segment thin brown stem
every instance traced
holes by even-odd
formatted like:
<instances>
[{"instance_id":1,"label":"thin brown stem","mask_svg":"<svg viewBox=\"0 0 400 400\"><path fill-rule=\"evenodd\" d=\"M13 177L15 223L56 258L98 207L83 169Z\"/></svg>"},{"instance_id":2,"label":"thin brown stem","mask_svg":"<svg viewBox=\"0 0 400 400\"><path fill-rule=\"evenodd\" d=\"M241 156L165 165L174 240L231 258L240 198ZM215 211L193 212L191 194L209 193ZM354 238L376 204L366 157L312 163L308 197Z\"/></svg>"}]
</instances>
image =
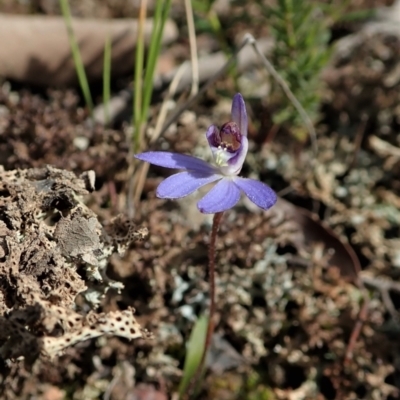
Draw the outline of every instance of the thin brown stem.
<instances>
[{"instance_id":1,"label":"thin brown stem","mask_svg":"<svg viewBox=\"0 0 400 400\"><path fill-rule=\"evenodd\" d=\"M213 223L210 238L208 253L209 261L208 265L209 293L210 299L209 316L206 335L201 359L189 389L188 393L193 393L193 389L196 389L200 380L206 359L207 354L210 347L215 325L214 322L214 315L216 310L215 275L215 266L216 244L217 233L223 216L223 211L218 213L214 214Z\"/></svg>"},{"instance_id":2,"label":"thin brown stem","mask_svg":"<svg viewBox=\"0 0 400 400\"><path fill-rule=\"evenodd\" d=\"M206 337L201 361L200 366L204 364L207 352L211 343L211 340L214 329L214 317L216 305L215 292L215 263L216 243L216 239L219 226L223 215L223 211L214 215L208 254L209 258L209 290L210 300L209 317Z\"/></svg>"}]
</instances>

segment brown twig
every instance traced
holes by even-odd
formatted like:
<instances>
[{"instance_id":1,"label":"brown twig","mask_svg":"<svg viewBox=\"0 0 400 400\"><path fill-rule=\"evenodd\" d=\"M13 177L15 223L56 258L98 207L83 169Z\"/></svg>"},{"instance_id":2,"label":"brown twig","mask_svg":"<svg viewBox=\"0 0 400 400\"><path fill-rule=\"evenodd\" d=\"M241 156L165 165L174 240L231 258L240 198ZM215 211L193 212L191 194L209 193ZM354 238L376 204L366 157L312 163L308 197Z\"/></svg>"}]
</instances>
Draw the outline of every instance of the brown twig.
<instances>
[{"instance_id":1,"label":"brown twig","mask_svg":"<svg viewBox=\"0 0 400 400\"><path fill-rule=\"evenodd\" d=\"M211 79L211 84L215 83L215 75L219 78L224 71L234 62L239 72L244 71L257 64L259 59L251 47L240 45L239 51L235 52L231 57L227 57L223 51L203 56L198 59L198 78L199 84L204 85ZM125 89L110 99L110 115L111 121L116 121L114 120L125 111L132 98L132 91L129 89ZM193 64L187 61L184 66L179 83L176 89L176 93L180 93L184 91L193 84ZM180 66L166 74L154 76L154 91L161 92L168 88L181 67ZM270 54L274 46L274 39L266 37L256 41L263 54ZM99 104L94 111L95 121L101 124L104 124L104 104ZM189 107L185 102L182 112ZM173 123L180 114L179 114L169 123ZM194 98L194 95L189 98ZM168 128L169 124L164 130Z\"/></svg>"},{"instance_id":2,"label":"brown twig","mask_svg":"<svg viewBox=\"0 0 400 400\"><path fill-rule=\"evenodd\" d=\"M202 96L230 67L230 66L234 64L238 55L242 49L246 47L250 40L247 36L241 44L231 56L215 74L209 78L209 79L201 88L196 95L192 96L184 103L178 107L174 111L165 123L163 128L160 134L161 135L169 128L171 124L175 122L185 110L192 106L198 98Z\"/></svg>"},{"instance_id":3,"label":"brown twig","mask_svg":"<svg viewBox=\"0 0 400 400\"><path fill-rule=\"evenodd\" d=\"M159 137L163 125L167 115L168 109L168 104L175 94L176 88L182 76L183 69L185 64L183 64L172 81L167 94L163 101L157 120L155 129L149 139L149 145L153 144ZM150 164L144 163L138 171L137 177L134 177L135 181L133 184L134 188L134 194L133 199L136 206L138 205L143 189L149 168Z\"/></svg>"},{"instance_id":4,"label":"brown twig","mask_svg":"<svg viewBox=\"0 0 400 400\"><path fill-rule=\"evenodd\" d=\"M118 197L114 181L111 180L107 182L107 183L110 199L110 201L112 208L113 211L118 211Z\"/></svg>"},{"instance_id":5,"label":"brown twig","mask_svg":"<svg viewBox=\"0 0 400 400\"><path fill-rule=\"evenodd\" d=\"M364 298L364 302L359 313L358 318L351 333L349 341L347 347L345 355L344 364L347 366L352 359L353 355L353 351L354 349L362 328L367 318L369 301Z\"/></svg>"},{"instance_id":6,"label":"brown twig","mask_svg":"<svg viewBox=\"0 0 400 400\"><path fill-rule=\"evenodd\" d=\"M251 45L260 58L264 66L268 72L280 86L287 97L296 109L302 119L305 126L308 131L310 138L315 158L317 156L318 152L317 135L313 123L304 108L291 90L284 78L280 75L272 64L262 52L259 47L254 37L250 34L246 34L244 40Z\"/></svg>"},{"instance_id":7,"label":"brown twig","mask_svg":"<svg viewBox=\"0 0 400 400\"><path fill-rule=\"evenodd\" d=\"M348 365L353 357L354 349L358 339L361 333L362 328L366 320L367 320L369 303L369 298L368 293L364 285L364 283L360 274L361 270L359 265L355 265L355 272L357 276L354 283L358 286L362 293L363 303L352 331L350 337L346 350L344 358L344 365Z\"/></svg>"},{"instance_id":8,"label":"brown twig","mask_svg":"<svg viewBox=\"0 0 400 400\"><path fill-rule=\"evenodd\" d=\"M376 289L380 292L382 299L383 303L393 319L397 321L399 320L399 314L394 305L390 296L389 292L392 291L400 292L400 283L391 280L378 277L373 277L364 275L360 277L360 278L363 283L368 286L372 287Z\"/></svg>"},{"instance_id":9,"label":"brown twig","mask_svg":"<svg viewBox=\"0 0 400 400\"><path fill-rule=\"evenodd\" d=\"M385 279L377 277L373 277L365 275L362 275L360 278L365 285L373 287L381 291L383 290L390 291L390 290L395 291L400 293L400 283L387 279Z\"/></svg>"},{"instance_id":10,"label":"brown twig","mask_svg":"<svg viewBox=\"0 0 400 400\"><path fill-rule=\"evenodd\" d=\"M197 46L195 26L193 14L193 10L191 0L184 0L185 7L187 24L188 28L189 41L190 45L191 60L192 66L192 78L191 97L197 94L199 86L199 69L197 51Z\"/></svg>"},{"instance_id":11,"label":"brown twig","mask_svg":"<svg viewBox=\"0 0 400 400\"><path fill-rule=\"evenodd\" d=\"M360 124L356 132L356 134L354 142L354 149L350 157L350 160L347 162L348 166L345 174L349 174L351 170L355 167L359 153L361 149L361 145L364 138L365 137L366 129L368 121L368 116L364 114L365 115L362 115Z\"/></svg>"}]
</instances>

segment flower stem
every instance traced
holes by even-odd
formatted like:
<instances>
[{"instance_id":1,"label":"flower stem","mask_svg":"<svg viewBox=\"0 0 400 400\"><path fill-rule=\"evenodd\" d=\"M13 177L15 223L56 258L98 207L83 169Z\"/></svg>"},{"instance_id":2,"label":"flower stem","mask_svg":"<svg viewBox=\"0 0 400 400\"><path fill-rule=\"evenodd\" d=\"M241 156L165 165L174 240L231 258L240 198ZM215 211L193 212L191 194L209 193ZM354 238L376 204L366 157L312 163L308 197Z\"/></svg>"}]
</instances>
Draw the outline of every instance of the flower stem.
<instances>
[{"instance_id":1,"label":"flower stem","mask_svg":"<svg viewBox=\"0 0 400 400\"><path fill-rule=\"evenodd\" d=\"M223 216L223 212L219 212L214 215L208 252L209 263L208 264L209 293L210 299L209 316L206 335L201 359L193 379L193 383L190 389L194 389L197 387L203 371L207 353L211 344L212 337L214 330L214 315L216 310L215 281L215 265L216 243L217 233ZM189 389L189 393L193 391Z\"/></svg>"}]
</instances>

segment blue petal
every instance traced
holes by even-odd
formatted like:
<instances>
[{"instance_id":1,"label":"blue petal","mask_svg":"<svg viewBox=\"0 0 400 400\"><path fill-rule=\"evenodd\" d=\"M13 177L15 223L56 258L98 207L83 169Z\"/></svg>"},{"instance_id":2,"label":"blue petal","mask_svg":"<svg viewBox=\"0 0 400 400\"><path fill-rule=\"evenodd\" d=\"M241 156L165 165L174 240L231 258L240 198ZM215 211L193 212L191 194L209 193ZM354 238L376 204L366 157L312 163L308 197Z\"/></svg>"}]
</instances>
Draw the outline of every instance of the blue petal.
<instances>
[{"instance_id":1,"label":"blue petal","mask_svg":"<svg viewBox=\"0 0 400 400\"><path fill-rule=\"evenodd\" d=\"M235 177L233 181L246 195L251 201L262 209L267 210L273 206L277 200L277 195L270 187L259 181L245 178Z\"/></svg>"},{"instance_id":2,"label":"blue petal","mask_svg":"<svg viewBox=\"0 0 400 400\"><path fill-rule=\"evenodd\" d=\"M204 173L212 174L216 172L216 168L199 158L187 155L169 152L157 151L151 151L134 155L134 157L140 160L148 162L155 165L167 168L178 169L182 169L192 171L196 171Z\"/></svg>"},{"instance_id":3,"label":"blue petal","mask_svg":"<svg viewBox=\"0 0 400 400\"><path fill-rule=\"evenodd\" d=\"M232 101L231 117L233 122L235 122L239 128L241 133L243 136L247 136L248 124L248 122L246 108L244 100L241 94L237 93L234 97Z\"/></svg>"},{"instance_id":4,"label":"blue petal","mask_svg":"<svg viewBox=\"0 0 400 400\"><path fill-rule=\"evenodd\" d=\"M160 198L176 199L184 197L192 193L201 187L207 184L215 181L222 178L222 176L217 174L204 174L197 172L180 172L169 177L160 183L157 189L156 195Z\"/></svg>"},{"instance_id":5,"label":"blue petal","mask_svg":"<svg viewBox=\"0 0 400 400\"><path fill-rule=\"evenodd\" d=\"M215 213L224 211L230 209L236 205L240 198L240 191L238 187L228 178L224 178L219 182L199 201L197 205L199 209L202 213Z\"/></svg>"}]
</instances>

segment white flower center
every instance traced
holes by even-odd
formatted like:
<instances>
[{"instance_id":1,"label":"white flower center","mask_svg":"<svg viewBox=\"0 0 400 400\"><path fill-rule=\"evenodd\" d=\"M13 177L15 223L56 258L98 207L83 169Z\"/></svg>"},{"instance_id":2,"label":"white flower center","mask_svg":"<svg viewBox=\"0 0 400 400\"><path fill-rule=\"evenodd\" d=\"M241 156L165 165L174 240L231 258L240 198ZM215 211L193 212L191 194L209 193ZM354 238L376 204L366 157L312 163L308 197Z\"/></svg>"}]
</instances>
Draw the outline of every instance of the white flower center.
<instances>
[{"instance_id":1,"label":"white flower center","mask_svg":"<svg viewBox=\"0 0 400 400\"><path fill-rule=\"evenodd\" d=\"M215 164L216 162L217 166L223 167L228 165L228 161L232 156L233 155L229 152L228 152L226 148L221 146L218 146L218 150L214 153Z\"/></svg>"}]
</instances>

